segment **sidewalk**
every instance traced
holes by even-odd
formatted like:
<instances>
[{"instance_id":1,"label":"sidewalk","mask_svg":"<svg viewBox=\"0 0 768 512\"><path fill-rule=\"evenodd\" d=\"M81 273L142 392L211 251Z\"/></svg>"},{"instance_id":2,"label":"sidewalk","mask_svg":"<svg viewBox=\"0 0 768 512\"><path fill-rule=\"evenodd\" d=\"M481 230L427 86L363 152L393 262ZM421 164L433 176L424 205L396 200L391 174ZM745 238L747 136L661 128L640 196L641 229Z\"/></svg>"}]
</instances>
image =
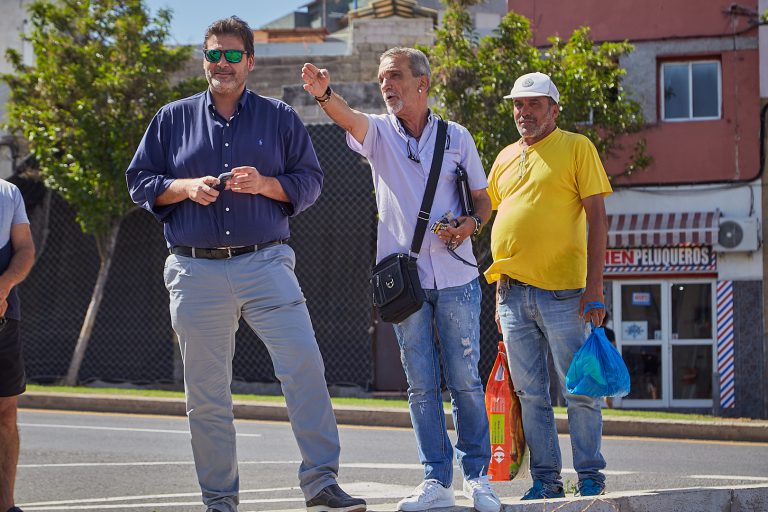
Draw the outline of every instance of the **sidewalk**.
<instances>
[{"instance_id":1,"label":"sidewalk","mask_svg":"<svg viewBox=\"0 0 768 512\"><path fill-rule=\"evenodd\" d=\"M557 499L509 503L513 499L502 497L502 512L763 512L768 511L768 484L744 486L673 489L609 493L603 496L579 498L569 497ZM476 512L469 499L457 495L456 506L448 508L434 509L442 512ZM390 504L376 504L368 507L368 512L396 511L397 503ZM281 510L281 512L304 512L304 509Z\"/></svg>"},{"instance_id":2,"label":"sidewalk","mask_svg":"<svg viewBox=\"0 0 768 512\"><path fill-rule=\"evenodd\" d=\"M558 499L509 503L513 499L502 497L502 512L764 512L768 511L768 484L744 486L673 489L609 493L603 496L579 498L569 497ZM442 512L475 512L470 500L457 495L456 506L448 508L434 509ZM368 512L396 511L397 503L391 504L376 504L368 507ZM281 512L304 512L305 509L281 510Z\"/></svg>"},{"instance_id":3,"label":"sidewalk","mask_svg":"<svg viewBox=\"0 0 768 512\"><path fill-rule=\"evenodd\" d=\"M667 438L768 443L768 421L737 421L733 420L699 421L667 420L620 417L605 417L603 421L603 433L607 436L621 436ZM64 393L29 391L19 397L19 408L47 409L182 416L186 414L184 400L175 398L152 398L120 395ZM412 428L409 411L402 408L334 406L337 422L341 424L368 426ZM235 418L242 419L288 421L287 412L283 404L270 402L236 401L234 407ZM556 415L557 425L559 433L568 433L567 418L563 415Z\"/></svg>"}]
</instances>

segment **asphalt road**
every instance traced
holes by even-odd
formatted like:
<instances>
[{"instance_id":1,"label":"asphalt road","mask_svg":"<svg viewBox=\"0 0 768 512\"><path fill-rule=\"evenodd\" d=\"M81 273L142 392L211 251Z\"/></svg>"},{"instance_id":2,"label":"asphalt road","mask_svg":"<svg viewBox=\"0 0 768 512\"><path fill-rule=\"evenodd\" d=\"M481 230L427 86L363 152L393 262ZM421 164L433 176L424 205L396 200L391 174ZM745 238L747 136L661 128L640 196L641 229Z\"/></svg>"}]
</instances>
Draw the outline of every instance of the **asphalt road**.
<instances>
[{"instance_id":1,"label":"asphalt road","mask_svg":"<svg viewBox=\"0 0 768 512\"><path fill-rule=\"evenodd\" d=\"M22 438L22 450L17 481L16 499L25 512L67 510L188 512L203 510L193 465L186 419L174 417L35 411L21 411L19 421ZM603 452L608 462L607 483L609 491L623 491L768 483L768 444L710 442L608 437L604 439ZM421 481L423 473L418 462L413 434L409 429L357 427L340 427L342 446L340 483L347 492L367 498L370 510L394 510L393 505ZM302 496L297 486L298 451L288 423L237 421L241 487L241 511L304 510ZM494 483L504 503L513 503L530 485L530 480ZM563 459L566 485L575 483L568 436L560 436ZM453 485L461 490L459 471Z\"/></svg>"}]
</instances>

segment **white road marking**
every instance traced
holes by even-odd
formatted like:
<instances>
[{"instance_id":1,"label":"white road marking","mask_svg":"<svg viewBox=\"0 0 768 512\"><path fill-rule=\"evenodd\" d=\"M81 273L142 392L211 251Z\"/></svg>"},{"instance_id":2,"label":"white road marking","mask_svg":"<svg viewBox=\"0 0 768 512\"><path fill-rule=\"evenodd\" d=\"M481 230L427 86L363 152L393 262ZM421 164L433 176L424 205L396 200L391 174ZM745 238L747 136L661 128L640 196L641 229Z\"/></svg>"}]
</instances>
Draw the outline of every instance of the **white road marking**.
<instances>
[{"instance_id":1,"label":"white road marking","mask_svg":"<svg viewBox=\"0 0 768 512\"><path fill-rule=\"evenodd\" d=\"M350 463L341 465L346 468L375 469L393 469L420 470L424 467L420 464L388 463Z\"/></svg>"},{"instance_id":2,"label":"white road marking","mask_svg":"<svg viewBox=\"0 0 768 512\"><path fill-rule=\"evenodd\" d=\"M103 427L97 426L75 425L47 424L25 423L19 423L19 427L50 428L59 428L82 430L119 431L150 433L184 434L189 435L189 430L148 429L140 428L116 427ZM262 434L237 433L237 437L262 437Z\"/></svg>"},{"instance_id":3,"label":"white road marking","mask_svg":"<svg viewBox=\"0 0 768 512\"><path fill-rule=\"evenodd\" d=\"M72 505L77 505L77 510L102 510L124 508L137 508L152 507L161 508L185 506L193 507L201 505L199 501L189 502L160 502L156 501L147 503L113 503L119 501L151 500L192 497L200 496L196 493L186 493L134 496L126 496L106 498L95 498L27 503L18 504L26 510L36 511L72 510ZM399 498L411 492L411 487L373 482L351 482L344 485L345 490L353 495L367 499L386 499ZM283 487L279 488L240 490L241 495L253 493L276 492L294 492L295 496L280 498L240 499L240 505L253 504L304 502L299 487Z\"/></svg>"},{"instance_id":4,"label":"white road marking","mask_svg":"<svg viewBox=\"0 0 768 512\"><path fill-rule=\"evenodd\" d=\"M41 502L25 503L26 507L36 506L55 505L73 504L82 503L100 503L122 501L126 501L150 499L164 499L188 497L199 497L201 492L193 492L191 493L157 494L153 495L123 496L104 498L90 498ZM241 490L240 494L256 493L263 492L300 491L300 487L280 487L278 488L255 489L245 490Z\"/></svg>"},{"instance_id":5,"label":"white road marking","mask_svg":"<svg viewBox=\"0 0 768 512\"><path fill-rule=\"evenodd\" d=\"M194 461L135 461L133 462L88 462L66 463L38 464L20 464L16 467L23 468L30 468L83 467L99 467L103 466L107 467L111 466L115 467L126 466L160 466L167 465L171 466L178 465L193 465ZM239 465L254 464L266 465L283 464L287 464L294 465L301 464L301 461L297 460L295 461L242 461L238 462Z\"/></svg>"},{"instance_id":6,"label":"white road marking","mask_svg":"<svg viewBox=\"0 0 768 512\"><path fill-rule=\"evenodd\" d=\"M78 467L110 467L133 466L163 466L167 465L171 466L176 465L193 465L194 461L144 461L140 462L92 462L64 463L40 464L19 464L17 468L55 468Z\"/></svg>"},{"instance_id":7,"label":"white road marking","mask_svg":"<svg viewBox=\"0 0 768 512\"><path fill-rule=\"evenodd\" d=\"M77 510L101 510L114 509L137 508L148 508L175 507L184 506L186 507L201 506L201 502L197 501L193 502L155 502L147 503L125 504L117 504L77 505ZM32 507L22 505L26 511L44 511L67 510L72 510L72 505Z\"/></svg>"},{"instance_id":8,"label":"white road marking","mask_svg":"<svg viewBox=\"0 0 768 512\"><path fill-rule=\"evenodd\" d=\"M164 466L193 465L194 461L136 461L132 462L83 462L40 464L18 464L18 468L46 468L69 467L98 467L143 466ZM387 463L366 462L341 464L342 468L393 470L421 470L423 466L419 464ZM301 460L278 460L252 461L239 461L239 465L295 465L300 464ZM636 474L636 471L604 470L604 475L619 476ZM723 476L722 479L730 479L749 478L761 480L761 477L727 477ZM563 473L575 474L577 472L572 468L563 468ZM711 478L702 475L701 478Z\"/></svg>"},{"instance_id":9,"label":"white road marking","mask_svg":"<svg viewBox=\"0 0 768 512\"><path fill-rule=\"evenodd\" d=\"M632 471L610 470L602 470L601 472L605 475L619 476L626 475L630 475L638 473L637 471ZM563 468L562 473L569 473L577 474L576 470L572 468Z\"/></svg>"},{"instance_id":10,"label":"white road marking","mask_svg":"<svg viewBox=\"0 0 768 512\"><path fill-rule=\"evenodd\" d=\"M690 478L708 479L717 480L739 480L762 481L768 481L768 477L743 476L735 475L688 475L685 477Z\"/></svg>"}]
</instances>

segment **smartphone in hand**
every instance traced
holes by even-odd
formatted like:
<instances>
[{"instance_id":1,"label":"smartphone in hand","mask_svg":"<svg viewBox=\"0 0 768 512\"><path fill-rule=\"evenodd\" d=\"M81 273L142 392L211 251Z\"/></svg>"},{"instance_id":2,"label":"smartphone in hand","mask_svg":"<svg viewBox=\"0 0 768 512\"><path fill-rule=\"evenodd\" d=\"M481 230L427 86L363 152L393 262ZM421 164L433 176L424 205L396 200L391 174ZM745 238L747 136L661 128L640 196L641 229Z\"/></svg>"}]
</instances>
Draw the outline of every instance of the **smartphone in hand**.
<instances>
[{"instance_id":1,"label":"smartphone in hand","mask_svg":"<svg viewBox=\"0 0 768 512\"><path fill-rule=\"evenodd\" d=\"M226 172L222 173L218 176L219 182L218 184L213 186L212 188L218 191L224 191L226 184L226 182L233 178L233 172Z\"/></svg>"}]
</instances>

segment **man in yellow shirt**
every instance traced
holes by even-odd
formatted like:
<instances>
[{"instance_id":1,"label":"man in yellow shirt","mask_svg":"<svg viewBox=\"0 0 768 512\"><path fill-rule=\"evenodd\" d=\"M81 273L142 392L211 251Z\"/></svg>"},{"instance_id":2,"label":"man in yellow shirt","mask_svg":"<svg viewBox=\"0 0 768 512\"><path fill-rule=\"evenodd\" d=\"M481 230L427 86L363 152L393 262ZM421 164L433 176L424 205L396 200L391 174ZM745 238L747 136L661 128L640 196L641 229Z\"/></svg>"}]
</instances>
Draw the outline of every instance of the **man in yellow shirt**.
<instances>
[{"instance_id":1,"label":"man in yellow shirt","mask_svg":"<svg viewBox=\"0 0 768 512\"><path fill-rule=\"evenodd\" d=\"M560 130L556 125L559 109L559 92L549 76L541 73L529 73L517 79L510 94L504 97L514 101L514 117L521 139L500 152L490 173L488 190L496 216L491 237L493 263L485 273L488 282L497 282L497 323L506 345L512 379L521 401L524 427L531 454L531 471L534 482L522 500L564 497L561 473L562 463L550 394L547 355L551 350L561 387L567 401L574 465L579 477L579 496L599 495L605 493L604 459L600 452L602 419L599 401L591 397L567 394L563 381L574 355L588 335L587 321L600 326L605 312L603 301L603 262L606 245L607 227L604 199L612 190L594 145L585 136ZM600 303L595 309L586 305Z\"/></svg>"}]
</instances>

